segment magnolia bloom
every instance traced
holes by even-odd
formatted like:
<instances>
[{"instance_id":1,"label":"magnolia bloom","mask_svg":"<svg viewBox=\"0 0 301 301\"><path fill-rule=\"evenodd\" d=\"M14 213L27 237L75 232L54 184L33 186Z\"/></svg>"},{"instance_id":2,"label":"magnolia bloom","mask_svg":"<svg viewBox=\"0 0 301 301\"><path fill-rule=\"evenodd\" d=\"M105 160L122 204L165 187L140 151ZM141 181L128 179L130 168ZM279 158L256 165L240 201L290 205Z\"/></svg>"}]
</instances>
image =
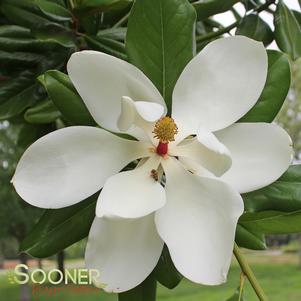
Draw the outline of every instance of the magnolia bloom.
<instances>
[{"instance_id":1,"label":"magnolia bloom","mask_svg":"<svg viewBox=\"0 0 301 301\"><path fill-rule=\"evenodd\" d=\"M45 208L60 208L74 204L88 197L101 189L96 209L96 216L90 231L85 258L87 267L99 269L101 277L96 284L109 292L122 292L137 286L151 273L157 263L165 242L178 272L194 282L210 285L216 285L224 282L230 265L237 221L243 210L243 202L240 194L266 186L276 180L289 166L292 156L291 140L285 131L275 124L259 123L235 123L254 106L264 87L267 74L267 54L262 44L242 36L218 39L209 44L195 57L187 65L176 83L172 97L172 117L166 117L166 108L163 98L153 84L140 70L126 62L102 53L91 51L84 51L73 54L68 63L68 74L94 119L102 128L79 126L68 127L51 133L40 139L27 149L17 167L13 183L20 196L30 204ZM118 172L130 163L139 160L134 170ZM137 140L129 140L112 133L128 133Z\"/></svg>"}]
</instances>

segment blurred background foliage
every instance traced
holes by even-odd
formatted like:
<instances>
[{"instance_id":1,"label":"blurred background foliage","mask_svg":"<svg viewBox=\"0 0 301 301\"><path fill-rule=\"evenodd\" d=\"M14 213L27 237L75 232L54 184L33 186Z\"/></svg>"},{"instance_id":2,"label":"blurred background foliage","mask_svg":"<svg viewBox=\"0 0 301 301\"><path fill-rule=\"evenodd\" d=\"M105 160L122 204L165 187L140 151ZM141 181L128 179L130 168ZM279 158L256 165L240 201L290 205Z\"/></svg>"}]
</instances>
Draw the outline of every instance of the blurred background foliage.
<instances>
[{"instance_id":1,"label":"blurred background foliage","mask_svg":"<svg viewBox=\"0 0 301 301\"><path fill-rule=\"evenodd\" d=\"M0 0L0 185L0 258L16 258L21 250L34 257L43 258L58 255L60 269L64 259L61 251L67 248L67 258L83 257L84 241L94 216L95 195L75 206L57 210L44 210L35 208L20 200L10 183L17 162L26 148L41 136L59 128L72 125L96 125L70 81L66 71L66 64L71 54L77 51L89 49L104 52L137 65L148 75L152 73L133 56L137 34L134 29L127 37L128 25L134 1L128 0ZM301 11L289 9L285 2L272 0L224 0L194 0L190 2L196 14L196 24L194 32L195 52L199 52L208 42L226 35L244 35L263 42L266 47L271 46L281 51L269 51L269 74L267 86L258 103L241 121L271 122L282 107L275 120L290 133L294 143L296 164L301 160L301 59ZM301 169L292 167L279 181L266 188L244 196L247 213L242 218L238 227L236 241L240 246L256 250L266 249L266 236L270 244L288 243L292 239L297 239L301 228ZM165 248L156 270L158 282L169 288L176 286L183 278L176 273ZM226 12L231 13L235 19L232 23L225 25L214 16ZM269 15L273 20L272 28L267 22L263 14ZM151 0L135 0L146 5L152 5ZM149 29L142 23L138 31L143 32ZM174 4L186 2L186 0L167 0ZM181 70L173 70L175 75L171 82L175 81ZM291 67L292 81L290 86L288 61ZM244 8L242 13L237 10L237 4ZM146 49L146 53L140 53L140 59L149 54ZM26 261L27 257L22 253L20 260ZM132 16L132 23L139 22ZM289 87L289 93L284 104L285 97ZM166 278L166 271L172 275ZM186 22L194 21L193 16ZM268 236L280 234L285 236ZM166 95L167 103L170 95ZM140 12L147 14L148 10Z\"/></svg>"}]
</instances>

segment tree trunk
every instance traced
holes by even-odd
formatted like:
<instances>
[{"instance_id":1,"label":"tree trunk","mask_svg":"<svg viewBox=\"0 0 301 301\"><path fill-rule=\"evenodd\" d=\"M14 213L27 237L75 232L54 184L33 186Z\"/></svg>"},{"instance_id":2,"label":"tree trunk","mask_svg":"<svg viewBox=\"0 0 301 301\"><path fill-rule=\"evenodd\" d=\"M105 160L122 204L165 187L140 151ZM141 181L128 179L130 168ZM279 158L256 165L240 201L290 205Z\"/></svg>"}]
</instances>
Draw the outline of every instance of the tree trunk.
<instances>
[{"instance_id":1,"label":"tree trunk","mask_svg":"<svg viewBox=\"0 0 301 301\"><path fill-rule=\"evenodd\" d=\"M21 285L21 289L20 300L23 301L30 301L30 291L29 284L27 283ZM20 261L21 263L26 265L27 264L27 260L28 258L26 254L25 253L21 253L19 256ZM23 269L22 273L27 273L27 270Z\"/></svg>"},{"instance_id":2,"label":"tree trunk","mask_svg":"<svg viewBox=\"0 0 301 301\"><path fill-rule=\"evenodd\" d=\"M57 260L58 270L60 270L63 274L64 276L64 265L65 255L64 250L62 250L58 253L57 254ZM58 280L62 277L59 275L57 275L57 280Z\"/></svg>"}]
</instances>

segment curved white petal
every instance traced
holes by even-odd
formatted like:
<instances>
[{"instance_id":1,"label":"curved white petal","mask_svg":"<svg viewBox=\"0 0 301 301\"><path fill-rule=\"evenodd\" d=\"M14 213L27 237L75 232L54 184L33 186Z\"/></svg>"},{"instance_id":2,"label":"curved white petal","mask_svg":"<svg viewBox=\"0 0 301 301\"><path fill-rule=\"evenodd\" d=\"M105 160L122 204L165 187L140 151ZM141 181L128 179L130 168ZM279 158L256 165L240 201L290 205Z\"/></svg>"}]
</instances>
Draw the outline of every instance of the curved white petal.
<instances>
[{"instance_id":1,"label":"curved white petal","mask_svg":"<svg viewBox=\"0 0 301 301\"><path fill-rule=\"evenodd\" d=\"M164 113L164 107L161 105L157 103L151 102L141 101L137 101L134 103L138 114L139 114L140 117L149 122L155 122L160 118L161 118Z\"/></svg>"},{"instance_id":2,"label":"curved white petal","mask_svg":"<svg viewBox=\"0 0 301 301\"><path fill-rule=\"evenodd\" d=\"M179 161L182 163L186 170L198 176L206 177L211 178L216 178L214 174L209 171L205 168L200 165L193 160L189 158L185 157L178 157Z\"/></svg>"},{"instance_id":3,"label":"curved white petal","mask_svg":"<svg viewBox=\"0 0 301 301\"><path fill-rule=\"evenodd\" d=\"M215 131L226 127L232 124L240 118L251 109L258 99L265 84L267 72L267 55L263 44L243 36L234 36L236 37L221 38L210 43L194 58L187 65L177 81L173 94L173 99L172 114L177 123L180 128L184 128L187 134L195 134L199 126L204 127L211 131Z\"/></svg>"},{"instance_id":4,"label":"curved white petal","mask_svg":"<svg viewBox=\"0 0 301 301\"><path fill-rule=\"evenodd\" d=\"M169 249L171 257L178 271L187 278L195 282L208 285L216 285L225 282L231 260L237 221L243 210L243 202L239 194L228 185L217 179L201 177L192 174L185 170L176 159L170 158L162 162L166 176L166 188L167 204L161 209L156 212L155 220L158 231L161 237L165 242Z\"/></svg>"},{"instance_id":5,"label":"curved white petal","mask_svg":"<svg viewBox=\"0 0 301 301\"><path fill-rule=\"evenodd\" d=\"M39 139L26 150L18 164L12 181L18 194L26 201L35 206L45 208L59 208L68 206L78 202L86 198L99 190L103 185L106 179L120 170L129 163L134 160L141 157L148 156L149 153L147 145L140 142L122 139L104 130L98 128L82 126L74 126L55 131Z\"/></svg>"},{"instance_id":6,"label":"curved white petal","mask_svg":"<svg viewBox=\"0 0 301 301\"><path fill-rule=\"evenodd\" d=\"M134 101L129 97L123 95L121 102L122 110L117 123L119 130L127 133L134 136L140 140L148 140L154 142L154 135L152 132L156 121L161 118L164 113L164 107L158 103L142 101Z\"/></svg>"},{"instance_id":7,"label":"curved white petal","mask_svg":"<svg viewBox=\"0 0 301 301\"><path fill-rule=\"evenodd\" d=\"M261 188L270 184L279 178L288 168L293 158L292 142L288 134L280 127L275 124L261 123L237 123L225 129L215 133L218 139L228 147L231 153L232 159L232 167L220 178L235 188L241 193L252 191Z\"/></svg>"},{"instance_id":8,"label":"curved white petal","mask_svg":"<svg viewBox=\"0 0 301 301\"><path fill-rule=\"evenodd\" d=\"M200 165L217 176L221 176L223 174L231 167L232 162L230 153L228 149L216 138L214 134L210 132L203 128L198 130L197 138L188 139L177 145L173 145L170 151L170 154L184 158L189 159Z\"/></svg>"},{"instance_id":9,"label":"curved white petal","mask_svg":"<svg viewBox=\"0 0 301 301\"><path fill-rule=\"evenodd\" d=\"M115 220L96 218L95 219L90 230L85 256L85 260L87 268L92 269L97 269L101 277L93 283L108 292L120 293L132 289L141 283L152 272L158 261L163 248L163 242L157 233L154 223L154 217L152 214L143 218L130 220L129 219Z\"/></svg>"},{"instance_id":10,"label":"curved white petal","mask_svg":"<svg viewBox=\"0 0 301 301\"><path fill-rule=\"evenodd\" d=\"M155 155L147 161L141 166L133 170L119 173L109 178L105 183L98 200L96 210L96 214L98 217L111 216L111 215L124 218L138 218L149 214L164 206L165 204L165 189L159 184L161 183L152 177L152 170L157 170L160 163L160 157Z\"/></svg>"},{"instance_id":11,"label":"curved white petal","mask_svg":"<svg viewBox=\"0 0 301 301\"><path fill-rule=\"evenodd\" d=\"M124 61L109 55L100 52L92 51L81 51L73 54L69 60L67 67L68 73L75 87L82 98L94 119L98 124L107 129L115 132L119 132L117 121L121 111L121 105L120 103L122 96L128 96L135 100L149 101L158 103L165 107L164 100L156 88L148 78L136 67Z\"/></svg>"}]
</instances>

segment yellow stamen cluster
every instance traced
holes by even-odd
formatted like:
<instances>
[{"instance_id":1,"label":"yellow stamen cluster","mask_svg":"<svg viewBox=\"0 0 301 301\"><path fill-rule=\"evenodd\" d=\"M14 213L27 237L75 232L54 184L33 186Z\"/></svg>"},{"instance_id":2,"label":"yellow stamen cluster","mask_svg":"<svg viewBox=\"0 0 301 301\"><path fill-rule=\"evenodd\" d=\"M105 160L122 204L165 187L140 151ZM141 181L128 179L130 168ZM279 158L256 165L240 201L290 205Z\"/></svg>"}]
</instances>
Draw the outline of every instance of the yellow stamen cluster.
<instances>
[{"instance_id":1,"label":"yellow stamen cluster","mask_svg":"<svg viewBox=\"0 0 301 301\"><path fill-rule=\"evenodd\" d=\"M174 137L178 132L178 128L174 121L171 117L163 117L157 121L154 128L153 133L155 134L154 137L158 139L162 142L168 142L176 140L174 138Z\"/></svg>"}]
</instances>

